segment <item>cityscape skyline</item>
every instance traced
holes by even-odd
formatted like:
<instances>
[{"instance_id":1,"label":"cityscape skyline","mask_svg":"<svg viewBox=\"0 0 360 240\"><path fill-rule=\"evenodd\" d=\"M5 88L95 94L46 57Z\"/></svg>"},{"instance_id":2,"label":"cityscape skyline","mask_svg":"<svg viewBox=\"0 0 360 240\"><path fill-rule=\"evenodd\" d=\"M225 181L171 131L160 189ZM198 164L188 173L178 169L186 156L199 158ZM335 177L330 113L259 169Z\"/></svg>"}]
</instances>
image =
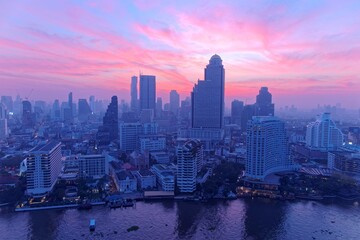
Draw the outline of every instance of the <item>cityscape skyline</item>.
<instances>
[{"instance_id":1,"label":"cityscape skyline","mask_svg":"<svg viewBox=\"0 0 360 240\"><path fill-rule=\"evenodd\" d=\"M24 99L34 88L34 94L42 100L62 99L72 90L80 99L96 94L97 98L105 99L116 94L121 99L130 100L130 77L139 73L157 76L157 94L167 103L170 90L177 90L182 99L189 95L193 86L203 74L199 70L211 55L219 54L223 59L227 74L225 101L228 108L232 99L238 99L251 104L255 102L255 94L262 85L270 88L274 96L273 102L278 106L293 105L309 108L318 105L339 103L348 108L358 108L359 101L356 97L360 87L356 61L359 57L359 33L356 27L359 21L355 13L360 6L355 0L343 3L319 1L303 3L266 1L260 8L257 3L241 2L229 2L225 4L209 2L185 2L182 6L174 5L170 6L160 2L149 4L141 1L116 3L115 1L65 4L58 2L34 4L27 4L8 2L2 3L2 19L0 39L1 45L0 80L3 84L1 95L10 95L15 96L18 92Z\"/></svg>"}]
</instances>

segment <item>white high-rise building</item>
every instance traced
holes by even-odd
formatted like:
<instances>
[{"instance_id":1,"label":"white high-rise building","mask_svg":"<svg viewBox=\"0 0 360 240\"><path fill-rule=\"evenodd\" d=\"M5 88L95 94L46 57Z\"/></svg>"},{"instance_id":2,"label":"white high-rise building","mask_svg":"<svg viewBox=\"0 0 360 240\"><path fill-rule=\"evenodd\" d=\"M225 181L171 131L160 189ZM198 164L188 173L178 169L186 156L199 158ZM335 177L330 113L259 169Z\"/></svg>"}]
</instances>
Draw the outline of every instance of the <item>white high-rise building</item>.
<instances>
[{"instance_id":1,"label":"white high-rise building","mask_svg":"<svg viewBox=\"0 0 360 240\"><path fill-rule=\"evenodd\" d=\"M27 190L28 194L36 196L41 196L46 194L51 191L53 187L56 183L59 173L60 174L62 166L61 157L61 143L56 141L52 141L39 145L30 150L28 155L26 159L27 169Z\"/></svg>"},{"instance_id":2,"label":"white high-rise building","mask_svg":"<svg viewBox=\"0 0 360 240\"><path fill-rule=\"evenodd\" d=\"M334 150L338 147L342 146L343 142L343 135L340 129L336 127L336 124L332 121L330 117L330 113L324 113L320 116L317 116L316 121L309 123L307 127L306 138L306 144L310 149L324 151L329 151Z\"/></svg>"},{"instance_id":3,"label":"white high-rise building","mask_svg":"<svg viewBox=\"0 0 360 240\"><path fill-rule=\"evenodd\" d=\"M194 192L196 189L196 180L197 172L201 169L203 162L203 147L199 140L190 140L179 146L177 148L177 186L181 192L186 193Z\"/></svg>"},{"instance_id":4,"label":"white high-rise building","mask_svg":"<svg viewBox=\"0 0 360 240\"><path fill-rule=\"evenodd\" d=\"M280 121L278 118L270 116L258 116L251 119L247 126L247 157L245 165L245 173L248 178L262 180L268 175L275 172L287 170L291 170L294 166L291 161L288 154L288 147L286 137L286 132L284 122Z\"/></svg>"}]
</instances>

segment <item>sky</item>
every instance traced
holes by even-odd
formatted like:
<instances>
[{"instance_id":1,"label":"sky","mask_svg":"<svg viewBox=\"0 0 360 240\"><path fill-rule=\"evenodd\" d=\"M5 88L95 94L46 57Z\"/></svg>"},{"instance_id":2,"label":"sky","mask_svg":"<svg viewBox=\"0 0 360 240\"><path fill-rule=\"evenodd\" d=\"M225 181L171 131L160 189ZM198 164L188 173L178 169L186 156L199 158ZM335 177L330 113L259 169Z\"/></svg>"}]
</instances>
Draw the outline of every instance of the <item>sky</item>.
<instances>
[{"instance_id":1,"label":"sky","mask_svg":"<svg viewBox=\"0 0 360 240\"><path fill-rule=\"evenodd\" d=\"M139 73L157 76L157 94L167 102L170 90L175 89L180 93L182 99L189 95L196 81L204 78L204 69L213 53L221 56L225 69L226 105L235 98L252 104L261 86L268 86L277 107L293 104L301 108L315 107L319 104L340 104L349 108L360 108L360 1L317 0L301 1L282 0L262 1L257 0L211 1L163 1L155 0L111 1L107 0L95 1L56 0L46 1L15 1L0 0L0 94L27 97L33 99L52 100L56 98L64 101L71 90L76 98L87 98L92 95L105 100L116 94L121 99L129 100L130 77Z\"/></svg>"}]
</instances>

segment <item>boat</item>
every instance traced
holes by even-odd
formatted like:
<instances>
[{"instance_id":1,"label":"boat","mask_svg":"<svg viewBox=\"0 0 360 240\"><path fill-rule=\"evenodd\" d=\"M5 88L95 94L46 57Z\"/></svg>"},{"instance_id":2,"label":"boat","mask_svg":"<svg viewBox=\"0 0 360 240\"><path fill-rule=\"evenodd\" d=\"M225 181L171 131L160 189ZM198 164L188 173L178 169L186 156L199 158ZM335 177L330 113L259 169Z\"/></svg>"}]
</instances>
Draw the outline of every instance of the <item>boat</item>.
<instances>
[{"instance_id":1,"label":"boat","mask_svg":"<svg viewBox=\"0 0 360 240\"><path fill-rule=\"evenodd\" d=\"M91 219L90 222L89 227L90 231L94 231L95 229L96 224L95 219Z\"/></svg>"},{"instance_id":2,"label":"boat","mask_svg":"<svg viewBox=\"0 0 360 240\"><path fill-rule=\"evenodd\" d=\"M123 206L123 200L117 200L113 201L110 201L109 203L109 207L112 208L119 208Z\"/></svg>"},{"instance_id":3,"label":"boat","mask_svg":"<svg viewBox=\"0 0 360 240\"><path fill-rule=\"evenodd\" d=\"M134 201L130 199L125 199L123 203L123 207L133 207L134 205Z\"/></svg>"}]
</instances>

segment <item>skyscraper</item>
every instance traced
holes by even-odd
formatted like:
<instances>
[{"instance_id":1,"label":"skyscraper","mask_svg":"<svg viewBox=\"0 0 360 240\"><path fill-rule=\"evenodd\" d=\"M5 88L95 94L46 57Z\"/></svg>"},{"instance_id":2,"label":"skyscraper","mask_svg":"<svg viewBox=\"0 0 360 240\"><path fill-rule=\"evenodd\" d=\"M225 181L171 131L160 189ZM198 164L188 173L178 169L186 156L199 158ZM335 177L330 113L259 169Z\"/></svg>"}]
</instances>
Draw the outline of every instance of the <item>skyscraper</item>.
<instances>
[{"instance_id":1,"label":"skyscraper","mask_svg":"<svg viewBox=\"0 0 360 240\"><path fill-rule=\"evenodd\" d=\"M343 135L341 131L331 119L330 113L323 113L321 116L317 116L316 121L308 124L307 128L306 137L306 146L314 150L327 151L334 150L339 147L343 145Z\"/></svg>"},{"instance_id":2,"label":"skyscraper","mask_svg":"<svg viewBox=\"0 0 360 240\"><path fill-rule=\"evenodd\" d=\"M6 139L8 137L8 133L7 116L7 108L4 103L0 103L0 140Z\"/></svg>"},{"instance_id":3,"label":"skyscraper","mask_svg":"<svg viewBox=\"0 0 360 240\"><path fill-rule=\"evenodd\" d=\"M272 102L272 94L269 92L267 87L261 87L261 90L260 88L259 93L256 98L255 109L254 107L255 112L255 116L274 116L274 105Z\"/></svg>"},{"instance_id":4,"label":"skyscraper","mask_svg":"<svg viewBox=\"0 0 360 240\"><path fill-rule=\"evenodd\" d=\"M155 105L156 98L156 78L155 76L147 75L140 75L140 110L147 109L152 109L155 114L156 104Z\"/></svg>"},{"instance_id":5,"label":"skyscraper","mask_svg":"<svg viewBox=\"0 0 360 240\"><path fill-rule=\"evenodd\" d=\"M180 103L180 96L177 92L176 90L171 90L170 93L170 111L174 113L174 114L178 114Z\"/></svg>"},{"instance_id":6,"label":"skyscraper","mask_svg":"<svg viewBox=\"0 0 360 240\"><path fill-rule=\"evenodd\" d=\"M232 123L239 124L241 124L241 118L244 107L244 103L241 101L237 100L233 100L231 104L231 119Z\"/></svg>"},{"instance_id":7,"label":"skyscraper","mask_svg":"<svg viewBox=\"0 0 360 240\"><path fill-rule=\"evenodd\" d=\"M106 112L104 117L103 118L103 126L99 127L97 138L99 145L104 145L108 144L112 141L118 140L119 133L118 118L118 101L117 96L113 96L111 99L111 103L109 104Z\"/></svg>"},{"instance_id":8,"label":"skyscraper","mask_svg":"<svg viewBox=\"0 0 360 240\"><path fill-rule=\"evenodd\" d=\"M222 60L219 55L214 54L211 58L208 64L205 69L204 80L198 80L198 83L194 86L193 91L191 95L192 99L192 128L215 128L220 129L223 127L224 107L224 94L225 70L222 64Z\"/></svg>"},{"instance_id":9,"label":"skyscraper","mask_svg":"<svg viewBox=\"0 0 360 240\"><path fill-rule=\"evenodd\" d=\"M52 109L52 115L53 119L58 120L60 119L61 115L60 104L58 99L56 99L53 104Z\"/></svg>"},{"instance_id":10,"label":"skyscraper","mask_svg":"<svg viewBox=\"0 0 360 240\"><path fill-rule=\"evenodd\" d=\"M89 99L89 103L91 111L92 112L94 113L95 111L95 96L90 96Z\"/></svg>"},{"instance_id":11,"label":"skyscraper","mask_svg":"<svg viewBox=\"0 0 360 240\"><path fill-rule=\"evenodd\" d=\"M189 192L194 192L196 189L196 180L197 172L201 170L203 158L203 147L199 140L190 140L177 147L177 163L178 167L177 172L177 185L180 191L184 193Z\"/></svg>"},{"instance_id":12,"label":"skyscraper","mask_svg":"<svg viewBox=\"0 0 360 240\"><path fill-rule=\"evenodd\" d=\"M288 155L288 149L286 137L285 124L276 117L268 116L255 116L248 122L247 131L247 156L245 164L245 173L248 178L262 180L269 174L280 171L289 170L293 167L292 163Z\"/></svg>"},{"instance_id":13,"label":"skyscraper","mask_svg":"<svg viewBox=\"0 0 360 240\"><path fill-rule=\"evenodd\" d=\"M32 110L32 106L30 102L26 100L22 102L23 106L22 123L23 127L26 128L33 128L34 126L34 120Z\"/></svg>"},{"instance_id":14,"label":"skyscraper","mask_svg":"<svg viewBox=\"0 0 360 240\"><path fill-rule=\"evenodd\" d=\"M27 157L27 171L26 175L27 179L27 193L36 196L40 195L44 195L50 191L55 184L62 167L61 156L61 142L51 141L45 144L41 144L32 149L29 153Z\"/></svg>"},{"instance_id":15,"label":"skyscraper","mask_svg":"<svg viewBox=\"0 0 360 240\"><path fill-rule=\"evenodd\" d=\"M138 98L137 81L137 76L132 76L131 79L131 101L130 106L132 111L136 112L138 109Z\"/></svg>"},{"instance_id":16,"label":"skyscraper","mask_svg":"<svg viewBox=\"0 0 360 240\"><path fill-rule=\"evenodd\" d=\"M163 110L162 98L160 97L158 97L156 103L156 114L155 114L158 118L162 116L161 115Z\"/></svg>"},{"instance_id":17,"label":"skyscraper","mask_svg":"<svg viewBox=\"0 0 360 240\"><path fill-rule=\"evenodd\" d=\"M86 99L79 99L78 102L78 118L80 122L83 122L88 120L91 113L92 112L88 103Z\"/></svg>"}]
</instances>

